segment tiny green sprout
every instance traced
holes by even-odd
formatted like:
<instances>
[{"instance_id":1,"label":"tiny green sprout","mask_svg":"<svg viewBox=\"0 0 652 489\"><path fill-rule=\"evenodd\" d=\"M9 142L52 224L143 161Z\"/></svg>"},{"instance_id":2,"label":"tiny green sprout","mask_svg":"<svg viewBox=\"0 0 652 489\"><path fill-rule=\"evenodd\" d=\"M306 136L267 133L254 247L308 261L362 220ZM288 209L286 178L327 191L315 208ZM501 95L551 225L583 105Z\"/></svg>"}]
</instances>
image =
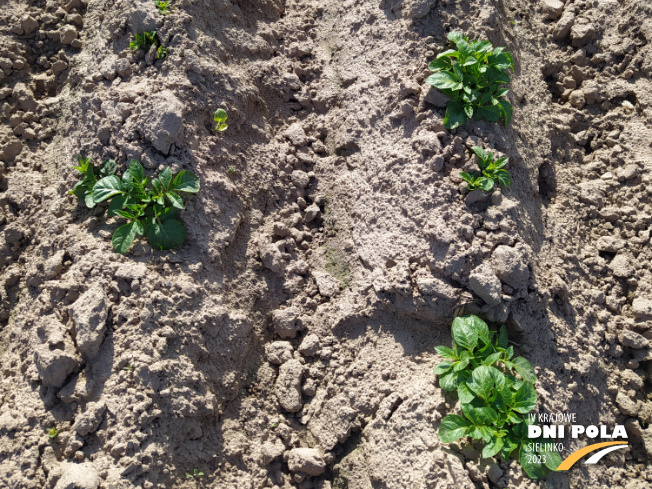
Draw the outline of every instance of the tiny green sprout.
<instances>
[{"instance_id":1,"label":"tiny green sprout","mask_svg":"<svg viewBox=\"0 0 652 489\"><path fill-rule=\"evenodd\" d=\"M144 51L148 52L152 45L157 46L157 59L164 59L167 55L167 48L163 47L156 31L146 31L141 34L134 34L134 40L130 42L129 46L131 50L143 49Z\"/></svg>"},{"instance_id":2,"label":"tiny green sprout","mask_svg":"<svg viewBox=\"0 0 652 489\"><path fill-rule=\"evenodd\" d=\"M169 14L169 7L170 1L160 0L155 0L154 2L157 8L162 15L166 15Z\"/></svg>"},{"instance_id":3,"label":"tiny green sprout","mask_svg":"<svg viewBox=\"0 0 652 489\"><path fill-rule=\"evenodd\" d=\"M164 47L160 45L157 51L157 59L162 59L166 57L167 57L167 48Z\"/></svg>"},{"instance_id":4,"label":"tiny green sprout","mask_svg":"<svg viewBox=\"0 0 652 489\"><path fill-rule=\"evenodd\" d=\"M192 474L188 473L185 474L187 478L192 478L204 476L204 473L200 471L197 470L199 469L193 469L193 473Z\"/></svg>"},{"instance_id":5,"label":"tiny green sprout","mask_svg":"<svg viewBox=\"0 0 652 489\"><path fill-rule=\"evenodd\" d=\"M235 175L236 171L236 169L234 167L230 166L227 169L227 173L231 176Z\"/></svg>"},{"instance_id":6,"label":"tiny green sprout","mask_svg":"<svg viewBox=\"0 0 652 489\"><path fill-rule=\"evenodd\" d=\"M134 367L132 365L128 365L123 367L122 366L122 370L127 371L132 371Z\"/></svg>"},{"instance_id":7,"label":"tiny green sprout","mask_svg":"<svg viewBox=\"0 0 652 489\"><path fill-rule=\"evenodd\" d=\"M228 128L226 122L228 115L225 110L220 108L221 109L217 109L214 115L214 120L216 124L215 130L222 132Z\"/></svg>"},{"instance_id":8,"label":"tiny green sprout","mask_svg":"<svg viewBox=\"0 0 652 489\"><path fill-rule=\"evenodd\" d=\"M516 22L512 20L510 20L509 23L513 26L517 25L516 24Z\"/></svg>"},{"instance_id":9,"label":"tiny green sprout","mask_svg":"<svg viewBox=\"0 0 652 489\"><path fill-rule=\"evenodd\" d=\"M280 422L276 422L276 423L271 424L269 428L272 429L276 429L280 424Z\"/></svg>"},{"instance_id":10,"label":"tiny green sprout","mask_svg":"<svg viewBox=\"0 0 652 489\"><path fill-rule=\"evenodd\" d=\"M494 153L486 151L477 145L472 148L478 159L478 165L481 170L481 175L459 172L462 179L467 182L467 188L470 190L481 189L488 192L492 190L495 185L509 186L511 182L510 174L504 168L510 160L506 157L502 157L495 160Z\"/></svg>"},{"instance_id":11,"label":"tiny green sprout","mask_svg":"<svg viewBox=\"0 0 652 489\"><path fill-rule=\"evenodd\" d=\"M54 439L58 437L59 432L60 431L55 428L57 427L53 427L48 430L48 436L52 439Z\"/></svg>"}]
</instances>

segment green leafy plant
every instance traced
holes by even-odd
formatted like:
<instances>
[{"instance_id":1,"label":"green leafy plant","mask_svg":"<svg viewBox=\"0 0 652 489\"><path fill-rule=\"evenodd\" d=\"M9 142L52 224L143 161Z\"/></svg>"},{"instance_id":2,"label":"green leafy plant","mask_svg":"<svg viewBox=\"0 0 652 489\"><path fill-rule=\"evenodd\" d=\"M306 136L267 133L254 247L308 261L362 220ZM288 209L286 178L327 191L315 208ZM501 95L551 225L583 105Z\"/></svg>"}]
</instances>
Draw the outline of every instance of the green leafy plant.
<instances>
[{"instance_id":1,"label":"green leafy plant","mask_svg":"<svg viewBox=\"0 0 652 489\"><path fill-rule=\"evenodd\" d=\"M214 115L214 120L216 124L215 130L222 132L228 128L228 126L226 123L228 116L227 112L223 109L219 108L221 109L217 109Z\"/></svg>"},{"instance_id":2,"label":"green leafy plant","mask_svg":"<svg viewBox=\"0 0 652 489\"><path fill-rule=\"evenodd\" d=\"M481 171L479 175L475 173L459 172L462 179L468 183L467 188L470 190L481 189L485 191L491 191L495 185L500 185L505 187L510 185L511 181L510 175L505 168L509 160L507 157L502 157L495 160L494 153L486 151L477 145L472 148L478 159L478 165Z\"/></svg>"},{"instance_id":3,"label":"green leafy plant","mask_svg":"<svg viewBox=\"0 0 652 489\"><path fill-rule=\"evenodd\" d=\"M509 82L508 68L514 70L514 63L511 54L501 47L494 48L488 41L471 40L457 32L448 34L448 39L456 45L456 49L450 49L441 53L428 66L434 73L425 80L440 90L449 97L444 123L446 128L453 129L465 123L468 118L485 119L496 122L503 118L505 126L509 124L513 110L512 106L505 98L509 90L502 86Z\"/></svg>"},{"instance_id":4,"label":"green leafy plant","mask_svg":"<svg viewBox=\"0 0 652 489\"><path fill-rule=\"evenodd\" d=\"M204 476L204 473L200 471L197 469L193 469L193 473L192 474L188 473L185 474L187 478L192 478Z\"/></svg>"},{"instance_id":5,"label":"green leafy plant","mask_svg":"<svg viewBox=\"0 0 652 489\"><path fill-rule=\"evenodd\" d=\"M152 45L157 46L157 58L160 59L167 57L167 49L161 45L161 42L156 31L146 31L141 34L134 34L134 40L130 42L129 46L131 50L143 49L144 51L148 52Z\"/></svg>"},{"instance_id":6,"label":"green leafy plant","mask_svg":"<svg viewBox=\"0 0 652 489\"><path fill-rule=\"evenodd\" d=\"M509 343L506 329L503 324L498 332L490 331L486 323L476 315L456 317L452 325L453 347L438 346L434 348L445 360L434 367L434 373L439 376L440 387L444 390L457 392L461 407L462 415L450 414L444 417L439 428L439 438L444 443L450 443L464 437L485 441L481 457L486 458L500 455L507 461L516 449L519 461L526 474L533 479L545 477L547 468L554 471L562 461L557 451L546 451L538 454L531 451L531 444L537 441L528 438L528 425L533 423L533 418L527 415L537 406L537 395L534 387L537 377L531 364L523 357L513 358L514 352Z\"/></svg>"},{"instance_id":7,"label":"green leafy plant","mask_svg":"<svg viewBox=\"0 0 652 489\"><path fill-rule=\"evenodd\" d=\"M197 193L200 187L199 180L192 171L182 171L175 176L167 166L149 183L141 163L132 159L121 178L115 175L115 162L105 163L102 168L107 167L108 174L97 180L90 187L87 173L94 170L92 164L76 167L85 176L81 179L84 186L75 185L71 192L75 193L91 208L104 201L109 201L108 210L108 217L119 216L129 221L114 232L112 240L114 250L119 253L126 253L137 236L145 235L150 246L159 250L173 249L181 246L186 236L185 228L177 218L180 210L184 209L183 200L179 193Z\"/></svg>"},{"instance_id":8,"label":"green leafy plant","mask_svg":"<svg viewBox=\"0 0 652 489\"><path fill-rule=\"evenodd\" d=\"M154 2L157 8L162 15L166 15L169 14L169 7L170 1L160 0L155 0Z\"/></svg>"},{"instance_id":9,"label":"green leafy plant","mask_svg":"<svg viewBox=\"0 0 652 489\"><path fill-rule=\"evenodd\" d=\"M135 368L131 365L127 365L121 368L123 369L121 370L126 371L133 371L133 368Z\"/></svg>"},{"instance_id":10,"label":"green leafy plant","mask_svg":"<svg viewBox=\"0 0 652 489\"><path fill-rule=\"evenodd\" d=\"M57 438L59 434L59 430L54 427L53 427L48 430L48 434L49 438L54 439L56 439Z\"/></svg>"},{"instance_id":11,"label":"green leafy plant","mask_svg":"<svg viewBox=\"0 0 652 489\"><path fill-rule=\"evenodd\" d=\"M95 168L90 158L85 158L78 154L77 158L78 162L78 166L73 167L83 175L82 179L67 193L75 195L86 203L87 207L92 208L96 205L92 198L92 189L99 178L115 174L116 168L116 163L112 160L108 160L98 169Z\"/></svg>"}]
</instances>

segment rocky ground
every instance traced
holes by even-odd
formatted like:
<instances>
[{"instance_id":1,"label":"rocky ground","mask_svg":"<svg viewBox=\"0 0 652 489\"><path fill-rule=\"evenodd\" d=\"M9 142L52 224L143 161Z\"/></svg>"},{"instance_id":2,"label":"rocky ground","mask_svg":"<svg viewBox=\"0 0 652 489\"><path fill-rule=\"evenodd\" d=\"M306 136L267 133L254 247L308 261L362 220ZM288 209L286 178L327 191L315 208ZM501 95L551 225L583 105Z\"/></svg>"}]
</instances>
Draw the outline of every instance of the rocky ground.
<instances>
[{"instance_id":1,"label":"rocky ground","mask_svg":"<svg viewBox=\"0 0 652 489\"><path fill-rule=\"evenodd\" d=\"M34 488L399 489L412 488L643 488L652 485L652 403L650 399L652 308L651 222L652 8L645 0L458 0L172 0L170 14L162 17L151 0L8 1L0 6L0 488ZM542 482L527 480L516 461L484 460L472 444L443 445L436 436L441 417L455 409L456 397L443 394L431 369L439 360L431 347L449 343L451 318L463 310L506 325L518 351L536 365L541 412L575 412L583 424L626 424L631 450L613 452L598 466L577 465ZM72 166L78 153L124 165L134 157L152 172L164 166L195 171L203 186L182 215L189 237L178 252L156 252L140 241L124 257L113 253L110 237L117 224L66 194L78 178ZM474 121L452 132L442 125L445 98L425 83L428 64L454 29L507 48L517 60L509 97L516 111L509 127ZM467 192L457 173L473 168L472 145L480 145L510 157L511 187L480 198ZM128 49L133 33L156 29L169 55L164 59ZM227 109L229 129L216 134L211 116L217 107Z\"/></svg>"}]
</instances>

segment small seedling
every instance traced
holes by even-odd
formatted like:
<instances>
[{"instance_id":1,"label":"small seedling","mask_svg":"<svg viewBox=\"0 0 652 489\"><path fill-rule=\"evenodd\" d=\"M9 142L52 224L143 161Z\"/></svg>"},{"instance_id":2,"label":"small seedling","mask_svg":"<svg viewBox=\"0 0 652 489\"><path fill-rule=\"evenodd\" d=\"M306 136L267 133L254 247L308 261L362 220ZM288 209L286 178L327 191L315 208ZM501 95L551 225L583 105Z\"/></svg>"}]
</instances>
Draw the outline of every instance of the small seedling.
<instances>
[{"instance_id":1,"label":"small seedling","mask_svg":"<svg viewBox=\"0 0 652 489\"><path fill-rule=\"evenodd\" d=\"M155 0L154 2L157 8L162 15L166 15L169 14L169 7L170 1L160 0Z\"/></svg>"},{"instance_id":2,"label":"small seedling","mask_svg":"<svg viewBox=\"0 0 652 489\"><path fill-rule=\"evenodd\" d=\"M175 176L167 166L149 183L142 166L137 160L131 160L129 166L120 179L115 173L115 162L111 161L105 163L101 172L110 173L90 185L88 173L93 171L93 166L87 158L88 165L76 167L85 177L70 191L85 201L87 207L91 208L100 203L109 200L108 217L117 216L127 219L128 223L121 226L114 232L112 240L114 250L119 253L125 253L131 246L136 236L146 235L149 245L158 250L164 250L178 248L183 244L186 236L185 228L177 218L180 210L185 209L180 193L199 193L199 180L192 171L182 171Z\"/></svg>"},{"instance_id":3,"label":"small seedling","mask_svg":"<svg viewBox=\"0 0 652 489\"><path fill-rule=\"evenodd\" d=\"M75 195L86 203L87 207L93 208L95 205L91 195L93 187L98 179L114 174L116 170L116 164L114 160L106 160L99 169L96 169L92 163L90 158L85 158L78 154L77 158L78 162L78 166L74 166L74 169L78 170L83 176L82 180L75 185L68 193Z\"/></svg>"},{"instance_id":4,"label":"small seedling","mask_svg":"<svg viewBox=\"0 0 652 489\"><path fill-rule=\"evenodd\" d=\"M534 444L543 440L528 439L528 425L533 424L534 418L526 415L537 406L537 395L534 387L537 377L532 365L523 357L513 358L513 346L509 345L507 330L503 324L498 332L490 331L486 323L476 316L470 315L455 318L452 325L453 347L435 346L437 353L446 359L434 367L434 373L439 376L439 385L444 390L457 392L460 402L462 415L450 414L444 417L439 428L439 438L444 443L451 443L464 437L485 441L481 457L488 458L499 455L508 461L513 451L518 450L519 461L526 474L533 479L545 477L548 469L554 471L561 462L560 453L547 448L550 444L542 443L543 452L537 453L531 452Z\"/></svg>"},{"instance_id":5,"label":"small seedling","mask_svg":"<svg viewBox=\"0 0 652 489\"><path fill-rule=\"evenodd\" d=\"M127 371L133 371L133 367L134 368L132 365L129 365L122 367L122 370Z\"/></svg>"},{"instance_id":6,"label":"small seedling","mask_svg":"<svg viewBox=\"0 0 652 489\"><path fill-rule=\"evenodd\" d=\"M56 429L56 427L53 427L48 430L48 435L50 439L55 439L57 438L59 434L59 430Z\"/></svg>"},{"instance_id":7,"label":"small seedling","mask_svg":"<svg viewBox=\"0 0 652 489\"><path fill-rule=\"evenodd\" d=\"M193 473L192 474L188 473L185 474L187 478L194 478L204 476L204 473L199 471L197 470L199 469L193 469Z\"/></svg>"},{"instance_id":8,"label":"small seedling","mask_svg":"<svg viewBox=\"0 0 652 489\"><path fill-rule=\"evenodd\" d=\"M230 166L230 167L227 168L227 173L231 176L235 175L236 171L236 169L235 168Z\"/></svg>"},{"instance_id":9,"label":"small seedling","mask_svg":"<svg viewBox=\"0 0 652 489\"><path fill-rule=\"evenodd\" d=\"M129 46L131 50L143 49L144 51L148 52L152 45L157 46L157 58L160 59L167 57L167 49L161 46L161 42L156 31L146 31L141 34L134 34L134 40L130 42Z\"/></svg>"},{"instance_id":10,"label":"small seedling","mask_svg":"<svg viewBox=\"0 0 652 489\"><path fill-rule=\"evenodd\" d=\"M277 428L280 424L280 422L277 422L272 424L268 427L271 429L272 429L272 430Z\"/></svg>"},{"instance_id":11,"label":"small seedling","mask_svg":"<svg viewBox=\"0 0 652 489\"><path fill-rule=\"evenodd\" d=\"M506 70L515 68L512 55L502 47L495 48L487 41L471 40L457 32L448 34L448 39L455 44L457 49L449 49L439 54L436 59L429 64L429 70L435 72L425 80L451 98L447 105L444 123L446 128L453 129L465 123L469 118L484 119L495 122L503 118L505 126L509 124L513 110L512 106L505 98L509 90L501 86L511 81Z\"/></svg>"},{"instance_id":12,"label":"small seedling","mask_svg":"<svg viewBox=\"0 0 652 489\"><path fill-rule=\"evenodd\" d=\"M511 182L510 175L504 168L509 160L507 157L501 157L494 161L494 153L486 151L477 145L472 148L478 159L478 165L481 170L481 174L470 174L466 172L459 172L462 179L468 183L467 188L470 190L481 189L488 192L492 190L495 185L509 186Z\"/></svg>"},{"instance_id":13,"label":"small seedling","mask_svg":"<svg viewBox=\"0 0 652 489\"><path fill-rule=\"evenodd\" d=\"M214 120L216 124L215 130L222 132L228 128L226 122L228 115L225 110L220 108L221 109L217 109L214 115Z\"/></svg>"}]
</instances>

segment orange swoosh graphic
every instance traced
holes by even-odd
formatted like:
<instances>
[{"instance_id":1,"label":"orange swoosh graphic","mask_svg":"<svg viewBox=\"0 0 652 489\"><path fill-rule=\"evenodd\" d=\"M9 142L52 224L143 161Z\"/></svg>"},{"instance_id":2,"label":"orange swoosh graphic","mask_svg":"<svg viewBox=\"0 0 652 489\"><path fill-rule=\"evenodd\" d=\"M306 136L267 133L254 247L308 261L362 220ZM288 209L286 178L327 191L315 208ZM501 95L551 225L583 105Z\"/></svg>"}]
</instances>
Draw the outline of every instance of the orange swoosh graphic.
<instances>
[{"instance_id":1,"label":"orange swoosh graphic","mask_svg":"<svg viewBox=\"0 0 652 489\"><path fill-rule=\"evenodd\" d=\"M570 455L557 467L556 471L564 471L569 469L581 458L585 455L593 451L606 447L616 445L625 445L629 442L604 442L587 446L574 452Z\"/></svg>"}]
</instances>

